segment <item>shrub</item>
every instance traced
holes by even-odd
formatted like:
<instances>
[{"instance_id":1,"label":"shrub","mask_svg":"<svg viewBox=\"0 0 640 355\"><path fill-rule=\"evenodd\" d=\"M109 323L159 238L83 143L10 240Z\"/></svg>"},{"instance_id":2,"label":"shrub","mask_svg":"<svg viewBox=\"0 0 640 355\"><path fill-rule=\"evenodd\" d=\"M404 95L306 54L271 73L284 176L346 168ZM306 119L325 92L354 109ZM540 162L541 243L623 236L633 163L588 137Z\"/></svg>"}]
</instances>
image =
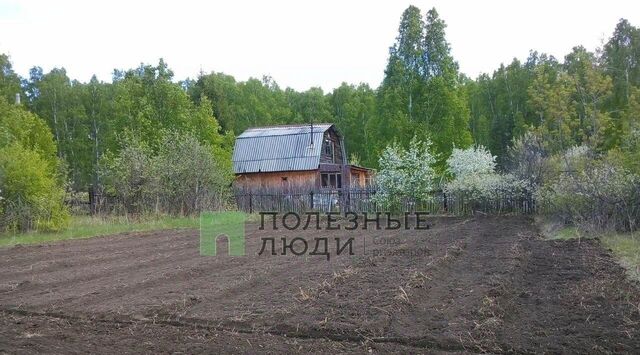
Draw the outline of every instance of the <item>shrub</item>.
<instances>
[{"instance_id":1,"label":"shrub","mask_svg":"<svg viewBox=\"0 0 640 355\"><path fill-rule=\"evenodd\" d=\"M478 208L482 205L491 204L498 202L519 200L530 196L529 184L525 181L512 174L499 174L495 172L495 158L483 145L462 150L456 148L447 161L449 173L453 175L453 180L447 183L444 188L446 193L465 200L472 208Z\"/></svg>"},{"instance_id":2,"label":"shrub","mask_svg":"<svg viewBox=\"0 0 640 355\"><path fill-rule=\"evenodd\" d=\"M395 143L387 147L383 152L379 160L380 165L380 169L376 177L376 181L379 189L376 198L377 202L388 205L396 204L403 199L409 198L428 199L430 194L434 188L435 173L432 166L436 161L430 150L431 144L430 140L421 141L414 137L411 141L408 149L404 149Z\"/></svg>"},{"instance_id":3,"label":"shrub","mask_svg":"<svg viewBox=\"0 0 640 355\"><path fill-rule=\"evenodd\" d=\"M445 190L448 194L460 196L469 200L482 202L505 199L519 199L529 197L530 191L528 183L518 178L511 174L503 174L491 173L489 174L466 175L455 179L445 185Z\"/></svg>"},{"instance_id":4,"label":"shrub","mask_svg":"<svg viewBox=\"0 0 640 355\"><path fill-rule=\"evenodd\" d=\"M124 141L123 148L115 155L109 154L104 157L101 174L104 185L105 195L114 197L117 201L115 205L116 211L121 208L126 212L131 213L142 213L149 204L151 196L153 192L153 186L151 182L153 178L151 158L151 151L138 140L134 138L128 138Z\"/></svg>"},{"instance_id":5,"label":"shrub","mask_svg":"<svg viewBox=\"0 0 640 355\"><path fill-rule=\"evenodd\" d=\"M454 148L451 155L447 160L448 171L456 178L460 178L471 175L476 175L493 174L496 166L495 158L484 146L478 145L478 146L465 149Z\"/></svg>"},{"instance_id":6,"label":"shrub","mask_svg":"<svg viewBox=\"0 0 640 355\"><path fill-rule=\"evenodd\" d=\"M231 175L217 163L210 147L200 144L196 138L190 135L183 136L175 133L171 133L164 136L157 158L155 157L153 166L155 186L155 193L160 205L168 212L182 215L204 210L220 209L227 203L230 197L230 191Z\"/></svg>"},{"instance_id":7,"label":"shrub","mask_svg":"<svg viewBox=\"0 0 640 355\"><path fill-rule=\"evenodd\" d=\"M128 213L164 213L186 215L209 209L220 209L230 201L230 187L232 176L224 164L219 163L211 147L201 144L193 135L170 132L164 135L157 152L155 153L135 139L130 138L124 142L123 147L118 154L107 156L103 165L103 178L106 194L116 198L116 210Z\"/></svg>"},{"instance_id":8,"label":"shrub","mask_svg":"<svg viewBox=\"0 0 640 355\"><path fill-rule=\"evenodd\" d=\"M60 173L63 167L56 156L56 147L51 133L45 122L20 106L8 104L4 98L0 98L0 230L25 230L34 228L41 230L58 230L64 228L68 222L68 211L64 203L63 175Z\"/></svg>"},{"instance_id":9,"label":"shrub","mask_svg":"<svg viewBox=\"0 0 640 355\"><path fill-rule=\"evenodd\" d=\"M606 230L629 231L637 230L640 220L640 178L615 162L608 159L597 160L590 156L590 152L585 149L572 148L559 157L554 157L561 169L555 178L547 183L539 192L538 197L547 205L546 212L564 222L573 224L583 229L598 231Z\"/></svg>"},{"instance_id":10,"label":"shrub","mask_svg":"<svg viewBox=\"0 0 640 355\"><path fill-rule=\"evenodd\" d=\"M68 222L69 215L64 203L64 191L59 185L48 162L41 157L36 151L27 149L16 143L0 149L0 209L2 216L0 224L4 229L25 231L29 229L48 230L59 230L65 228Z\"/></svg>"},{"instance_id":11,"label":"shrub","mask_svg":"<svg viewBox=\"0 0 640 355\"><path fill-rule=\"evenodd\" d=\"M56 157L56 146L51 132L45 121L20 106L7 103L5 99L0 97L0 148L14 143L18 143L26 149L32 150L38 153L42 159L48 162L51 167L58 164Z\"/></svg>"},{"instance_id":12,"label":"shrub","mask_svg":"<svg viewBox=\"0 0 640 355\"><path fill-rule=\"evenodd\" d=\"M512 146L508 149L506 163L507 170L519 180L527 181L530 189L534 191L543 184L545 178L547 178L549 173L548 168L548 154L543 144L543 140L537 135L531 132L527 132L521 137L515 140Z\"/></svg>"}]
</instances>

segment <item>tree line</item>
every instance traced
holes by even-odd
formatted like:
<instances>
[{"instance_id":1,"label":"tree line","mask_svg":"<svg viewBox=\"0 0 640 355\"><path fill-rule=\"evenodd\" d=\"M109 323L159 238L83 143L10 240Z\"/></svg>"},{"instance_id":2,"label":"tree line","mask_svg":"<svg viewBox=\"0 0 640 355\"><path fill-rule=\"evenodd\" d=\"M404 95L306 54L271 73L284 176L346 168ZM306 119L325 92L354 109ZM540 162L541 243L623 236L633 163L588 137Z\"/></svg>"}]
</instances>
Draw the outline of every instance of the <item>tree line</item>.
<instances>
[{"instance_id":1,"label":"tree line","mask_svg":"<svg viewBox=\"0 0 640 355\"><path fill-rule=\"evenodd\" d=\"M594 53L578 45L562 61L549 55L532 51L524 63L516 59L490 73L471 79L460 72L446 37L446 24L434 8L424 14L416 6L410 6L401 15L397 38L391 46L383 82L375 89L365 84L343 84L327 93L316 86L303 92L281 87L270 77L240 81L224 73L201 73L194 79L177 80L162 58L157 65L142 64L135 69L114 70L111 82L99 81L94 75L88 83L70 79L64 68L55 68L46 73L39 67L33 67L25 79L15 73L7 55L0 55L0 98L3 115L28 116L44 122L52 138L55 164L51 163L49 175L67 191L109 190L109 170L127 148L141 147L149 157L159 155L168 144L167 137L185 137L208 149L223 177L230 181L230 159L234 137L248 127L282 124L333 122L344 135L351 163L378 168L380 154L390 145L408 148L414 137L431 141L436 170L445 172L447 160L454 148L464 149L474 145L484 145L497 157L498 168L506 167L509 148L526 133L535 134L550 153L563 151L573 146L586 145L598 153L617 152L629 167L640 167L638 138L640 107L640 30L622 18L607 42ZM6 173L0 172L0 197L8 200ZM17 127L2 127L5 137L18 136ZM2 139L0 148L14 146L20 138ZM21 95L22 105L12 107L17 92ZM50 149L41 158L52 159ZM3 125L15 121L3 117ZM37 149L25 143L23 149Z\"/></svg>"}]
</instances>

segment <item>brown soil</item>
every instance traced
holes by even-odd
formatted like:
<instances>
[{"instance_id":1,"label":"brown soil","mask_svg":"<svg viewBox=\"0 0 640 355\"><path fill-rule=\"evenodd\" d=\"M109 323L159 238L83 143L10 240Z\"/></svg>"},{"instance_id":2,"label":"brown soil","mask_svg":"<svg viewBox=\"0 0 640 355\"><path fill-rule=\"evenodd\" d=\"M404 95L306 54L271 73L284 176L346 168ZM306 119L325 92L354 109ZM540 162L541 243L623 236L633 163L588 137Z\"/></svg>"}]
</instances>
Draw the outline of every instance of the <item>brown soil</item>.
<instances>
[{"instance_id":1,"label":"brown soil","mask_svg":"<svg viewBox=\"0 0 640 355\"><path fill-rule=\"evenodd\" d=\"M293 352L348 353L392 352L399 353L467 352L516 353L562 352L597 353L640 351L640 297L637 286L625 279L624 272L597 240L567 241L542 241L531 221L524 217L433 218L430 230L284 231L259 231L256 224L248 226L246 257L199 257L197 231L167 231L126 234L38 246L19 246L0 250L0 352L100 353L177 352L289 353ZM354 255L332 255L329 262L324 256L258 255L262 237L282 237L298 237L355 238Z\"/></svg>"}]
</instances>

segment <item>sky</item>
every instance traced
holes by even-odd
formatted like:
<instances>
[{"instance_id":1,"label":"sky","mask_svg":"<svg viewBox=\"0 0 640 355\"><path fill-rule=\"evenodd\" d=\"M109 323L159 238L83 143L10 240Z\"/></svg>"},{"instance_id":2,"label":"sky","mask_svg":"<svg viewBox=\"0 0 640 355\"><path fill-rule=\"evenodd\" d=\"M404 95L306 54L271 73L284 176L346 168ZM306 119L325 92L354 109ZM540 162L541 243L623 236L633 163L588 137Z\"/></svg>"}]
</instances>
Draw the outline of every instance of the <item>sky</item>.
<instances>
[{"instance_id":1,"label":"sky","mask_svg":"<svg viewBox=\"0 0 640 355\"><path fill-rule=\"evenodd\" d=\"M468 1L340 0L306 1L302 0L164 1L119 0L101 1L80 1L0 0L0 53L8 54L17 73L27 78L30 67L39 66L46 72L55 67L65 67L70 78L85 82L94 74L101 80L110 81L113 70L135 68L141 63L157 64L161 56L175 73L175 79L194 78L201 72L223 72L241 80L269 75L281 86L304 90L318 85L328 92L343 82L356 84L362 82L376 88L382 80L390 46L394 43L402 11L411 4L419 7L424 13L434 6L447 24L447 38L462 72L473 78L482 73L489 73L515 58L524 60L532 49L562 58L577 44L593 51L609 38L620 18L627 18L634 26L640 26L640 1L570 1L552 0L521 1L473 0Z\"/></svg>"}]
</instances>

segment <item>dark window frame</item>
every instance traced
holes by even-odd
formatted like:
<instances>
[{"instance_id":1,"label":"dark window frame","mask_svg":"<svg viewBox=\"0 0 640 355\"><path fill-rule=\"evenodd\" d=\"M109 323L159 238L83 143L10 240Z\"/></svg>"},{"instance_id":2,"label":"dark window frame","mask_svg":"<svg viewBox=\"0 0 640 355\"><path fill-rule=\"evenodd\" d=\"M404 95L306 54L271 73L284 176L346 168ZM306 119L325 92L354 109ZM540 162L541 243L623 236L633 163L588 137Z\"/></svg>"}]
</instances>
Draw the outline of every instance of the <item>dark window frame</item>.
<instances>
[{"instance_id":1,"label":"dark window frame","mask_svg":"<svg viewBox=\"0 0 640 355\"><path fill-rule=\"evenodd\" d=\"M338 172L336 173L321 173L321 187L323 188L327 188L338 189L342 188L342 174Z\"/></svg>"},{"instance_id":2,"label":"dark window frame","mask_svg":"<svg viewBox=\"0 0 640 355\"><path fill-rule=\"evenodd\" d=\"M324 154L329 157L331 158L331 163L335 163L335 149L333 140L327 137L324 141Z\"/></svg>"}]
</instances>

